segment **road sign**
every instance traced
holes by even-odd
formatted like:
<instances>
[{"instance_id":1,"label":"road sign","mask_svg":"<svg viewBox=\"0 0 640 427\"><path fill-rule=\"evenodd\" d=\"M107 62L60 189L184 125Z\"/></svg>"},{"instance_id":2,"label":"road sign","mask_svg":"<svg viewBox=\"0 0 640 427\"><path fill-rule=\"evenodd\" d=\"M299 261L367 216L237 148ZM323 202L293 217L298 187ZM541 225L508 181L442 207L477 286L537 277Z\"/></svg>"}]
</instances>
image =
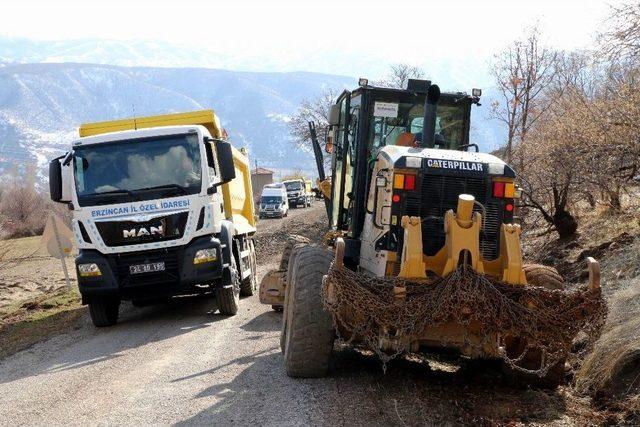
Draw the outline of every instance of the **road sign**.
<instances>
[{"instance_id":1,"label":"road sign","mask_svg":"<svg viewBox=\"0 0 640 427\"><path fill-rule=\"evenodd\" d=\"M65 260L66 257L71 254L73 247L73 233L58 217L52 214L48 218L42 238L42 241L48 252L52 257L60 259L67 286L70 287L70 282Z\"/></svg>"}]
</instances>

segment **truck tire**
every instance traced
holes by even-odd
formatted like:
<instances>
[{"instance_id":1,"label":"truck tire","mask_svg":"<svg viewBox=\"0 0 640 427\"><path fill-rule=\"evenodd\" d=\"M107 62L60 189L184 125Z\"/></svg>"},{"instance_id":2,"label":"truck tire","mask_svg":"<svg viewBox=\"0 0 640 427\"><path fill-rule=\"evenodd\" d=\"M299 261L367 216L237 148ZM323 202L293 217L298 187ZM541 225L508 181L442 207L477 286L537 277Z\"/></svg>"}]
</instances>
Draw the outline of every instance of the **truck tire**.
<instances>
[{"instance_id":1,"label":"truck tire","mask_svg":"<svg viewBox=\"0 0 640 427\"><path fill-rule=\"evenodd\" d=\"M525 264L523 267L528 284L534 286L539 286L551 290L560 290L564 289L564 279L555 268L539 264Z\"/></svg>"},{"instance_id":2,"label":"truck tire","mask_svg":"<svg viewBox=\"0 0 640 427\"><path fill-rule=\"evenodd\" d=\"M322 281L330 266L333 257L332 253L322 248L314 246L307 246L300 250L293 273L292 283L288 286L290 294L287 309L284 361L287 375L291 377L320 377L325 376L328 370L335 336L332 315L324 309L321 294Z\"/></svg>"},{"instance_id":3,"label":"truck tire","mask_svg":"<svg viewBox=\"0 0 640 427\"><path fill-rule=\"evenodd\" d=\"M240 280L237 268L237 263L235 258L232 254L230 264L227 272L225 272L223 280L223 287L215 288L215 294L220 314L225 315L235 315L238 310L240 294Z\"/></svg>"},{"instance_id":4,"label":"truck tire","mask_svg":"<svg viewBox=\"0 0 640 427\"><path fill-rule=\"evenodd\" d=\"M257 264L254 244L253 241L250 241L250 259L251 275L243 280L240 287L240 296L253 296L258 287L257 278Z\"/></svg>"},{"instance_id":5,"label":"truck tire","mask_svg":"<svg viewBox=\"0 0 640 427\"><path fill-rule=\"evenodd\" d=\"M285 347L286 329L287 309L291 287L289 286L293 281L292 273L295 269L296 261L300 252L307 244L301 243L293 246L291 253L288 259L285 289L285 293L282 311L283 312L281 325L280 346L281 350L284 354Z\"/></svg>"},{"instance_id":6,"label":"truck tire","mask_svg":"<svg viewBox=\"0 0 640 427\"><path fill-rule=\"evenodd\" d=\"M117 322L119 313L120 299L94 299L89 302L89 311L92 322L96 327L106 327L115 325Z\"/></svg>"}]
</instances>

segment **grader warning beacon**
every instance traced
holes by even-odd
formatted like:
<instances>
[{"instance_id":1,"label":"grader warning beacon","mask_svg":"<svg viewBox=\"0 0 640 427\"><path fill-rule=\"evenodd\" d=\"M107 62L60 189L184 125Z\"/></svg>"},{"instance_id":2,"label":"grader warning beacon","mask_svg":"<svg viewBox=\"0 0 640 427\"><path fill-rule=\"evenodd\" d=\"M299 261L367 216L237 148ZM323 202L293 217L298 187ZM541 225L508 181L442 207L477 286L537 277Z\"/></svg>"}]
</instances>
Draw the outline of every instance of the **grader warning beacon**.
<instances>
[{"instance_id":1,"label":"grader warning beacon","mask_svg":"<svg viewBox=\"0 0 640 427\"><path fill-rule=\"evenodd\" d=\"M296 377L315 377L327 374L335 338L372 348L385 362L398 355L443 349L454 350L464 357L502 359L509 371L556 384L563 377L566 357L576 334L583 329L593 337L599 328L605 310L600 294L598 263L589 258L590 284L566 292L562 277L551 267L523 264L520 242L521 227L514 223L515 200L519 197L515 171L496 156L479 152L477 145L469 142L471 107L479 103L481 92L441 94L438 86L422 80L410 80L406 89L375 88L362 78L357 89L343 92L332 107L325 150L332 154L329 201L327 208L330 230L326 242L332 249L306 244L288 248L280 271L269 273L261 285L261 300L276 307L284 305L281 342L287 374Z\"/></svg>"}]
</instances>

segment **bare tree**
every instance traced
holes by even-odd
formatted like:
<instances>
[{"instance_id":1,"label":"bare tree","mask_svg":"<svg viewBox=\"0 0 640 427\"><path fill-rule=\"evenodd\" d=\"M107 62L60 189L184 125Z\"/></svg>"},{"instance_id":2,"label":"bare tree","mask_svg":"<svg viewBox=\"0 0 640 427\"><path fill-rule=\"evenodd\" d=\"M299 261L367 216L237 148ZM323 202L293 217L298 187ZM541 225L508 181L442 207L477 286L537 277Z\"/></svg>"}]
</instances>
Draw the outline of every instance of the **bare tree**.
<instances>
[{"instance_id":1,"label":"bare tree","mask_svg":"<svg viewBox=\"0 0 640 427\"><path fill-rule=\"evenodd\" d=\"M640 55L640 3L629 3L621 6L611 6L612 12L609 18L605 23L607 29L599 35L599 39L602 51L608 58L616 60L627 59L636 60Z\"/></svg>"},{"instance_id":2,"label":"bare tree","mask_svg":"<svg viewBox=\"0 0 640 427\"><path fill-rule=\"evenodd\" d=\"M311 142L311 137L308 123L311 121L315 122L316 130L321 144L325 144L324 137L328 129L329 112L338 95L337 89L327 89L321 93L318 98L311 100L304 100L298 109L291 118L288 125L290 132L294 139L294 144L298 147L305 148L310 147Z\"/></svg>"},{"instance_id":3,"label":"bare tree","mask_svg":"<svg viewBox=\"0 0 640 427\"><path fill-rule=\"evenodd\" d=\"M375 82L376 85L381 86L400 89L406 88L409 79L420 79L424 78L424 71L417 67L406 64L399 63L390 65L390 71L379 81Z\"/></svg>"},{"instance_id":4,"label":"bare tree","mask_svg":"<svg viewBox=\"0 0 640 427\"><path fill-rule=\"evenodd\" d=\"M502 98L492 103L492 116L506 124L508 130L507 143L505 149L506 158L509 163L512 158L513 147L517 143L524 140L529 130L542 115L548 107L549 99L544 97L544 92L553 79L556 53L541 44L539 30L535 26L528 33L523 40L517 40L502 52L496 56L492 71Z\"/></svg>"}]
</instances>

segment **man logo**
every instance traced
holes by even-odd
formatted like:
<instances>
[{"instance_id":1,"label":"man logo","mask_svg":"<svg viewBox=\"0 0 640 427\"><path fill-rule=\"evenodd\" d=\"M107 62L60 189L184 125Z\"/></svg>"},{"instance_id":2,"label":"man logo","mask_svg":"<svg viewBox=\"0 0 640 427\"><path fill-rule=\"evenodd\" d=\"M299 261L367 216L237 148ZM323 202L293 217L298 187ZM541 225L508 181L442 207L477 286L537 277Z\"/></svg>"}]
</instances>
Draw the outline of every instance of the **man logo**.
<instances>
[{"instance_id":1,"label":"man logo","mask_svg":"<svg viewBox=\"0 0 640 427\"><path fill-rule=\"evenodd\" d=\"M151 226L149 231L145 227L141 227L137 230L134 228L130 230L123 230L123 238L131 238L149 236L157 235L158 236L164 236L164 229L162 225L156 227Z\"/></svg>"}]
</instances>

